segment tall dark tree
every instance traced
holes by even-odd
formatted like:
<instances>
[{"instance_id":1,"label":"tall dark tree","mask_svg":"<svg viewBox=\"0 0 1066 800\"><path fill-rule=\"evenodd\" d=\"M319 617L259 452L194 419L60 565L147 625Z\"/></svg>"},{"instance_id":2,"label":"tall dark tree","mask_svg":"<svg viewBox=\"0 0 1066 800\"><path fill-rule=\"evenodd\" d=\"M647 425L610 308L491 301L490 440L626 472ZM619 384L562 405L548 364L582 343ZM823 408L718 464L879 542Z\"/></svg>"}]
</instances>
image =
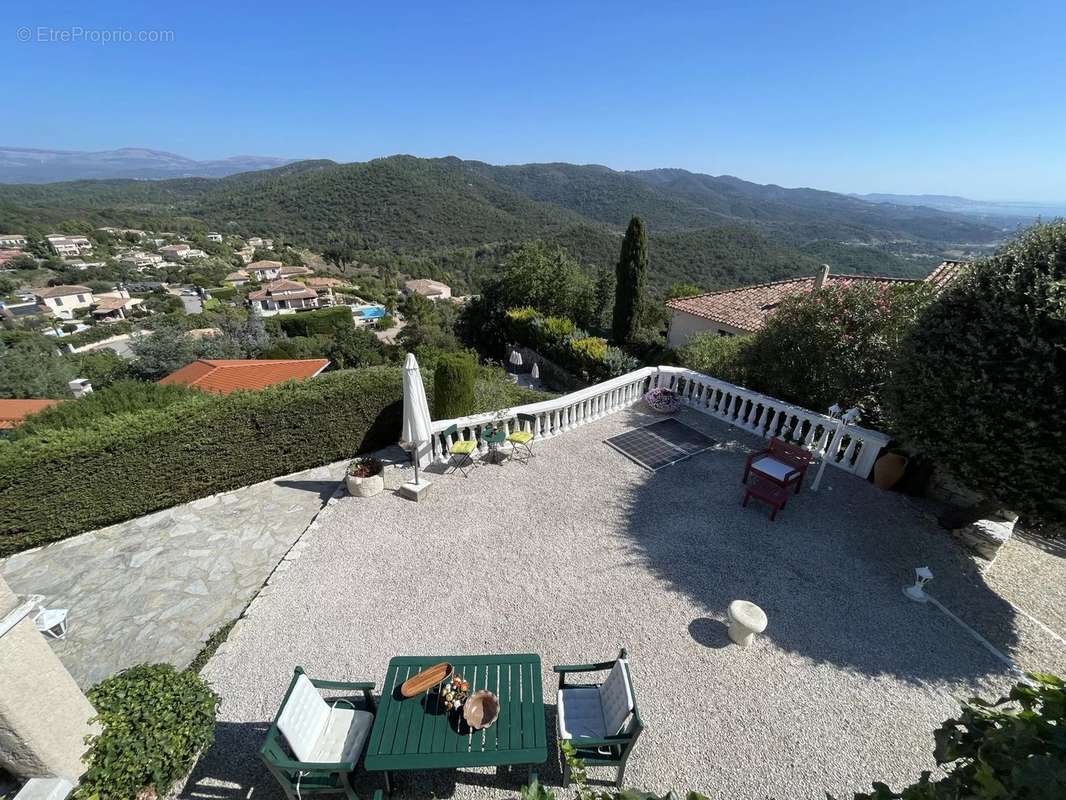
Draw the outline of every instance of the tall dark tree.
<instances>
[{"instance_id":1,"label":"tall dark tree","mask_svg":"<svg viewBox=\"0 0 1066 800\"><path fill-rule=\"evenodd\" d=\"M608 266L599 266L596 271L594 292L593 325L598 328L604 328L609 324L610 314L615 291L615 276Z\"/></svg>"},{"instance_id":2,"label":"tall dark tree","mask_svg":"<svg viewBox=\"0 0 1066 800\"><path fill-rule=\"evenodd\" d=\"M630 340L639 326L644 302L647 262L647 236L643 221L638 217L632 217L626 232L616 270L615 302L612 323L612 332L615 343L620 345Z\"/></svg>"}]
</instances>

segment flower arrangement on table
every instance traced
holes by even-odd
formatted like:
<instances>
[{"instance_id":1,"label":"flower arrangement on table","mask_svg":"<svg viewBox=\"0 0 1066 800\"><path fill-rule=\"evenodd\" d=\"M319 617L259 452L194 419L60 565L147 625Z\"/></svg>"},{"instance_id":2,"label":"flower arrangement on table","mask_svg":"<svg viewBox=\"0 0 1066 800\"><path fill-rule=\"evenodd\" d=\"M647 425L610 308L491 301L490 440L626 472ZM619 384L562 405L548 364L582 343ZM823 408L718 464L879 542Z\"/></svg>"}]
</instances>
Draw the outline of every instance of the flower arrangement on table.
<instances>
[{"instance_id":1,"label":"flower arrangement on table","mask_svg":"<svg viewBox=\"0 0 1066 800\"><path fill-rule=\"evenodd\" d=\"M668 414L676 413L681 408L681 399L676 391L663 387L659 387L652 389L643 395L643 400L648 407L654 411L661 413Z\"/></svg>"},{"instance_id":2,"label":"flower arrangement on table","mask_svg":"<svg viewBox=\"0 0 1066 800\"><path fill-rule=\"evenodd\" d=\"M461 675L455 674L441 685L439 690L440 696L448 709L456 709L461 707L469 695L470 686L468 681L464 679Z\"/></svg>"}]
</instances>

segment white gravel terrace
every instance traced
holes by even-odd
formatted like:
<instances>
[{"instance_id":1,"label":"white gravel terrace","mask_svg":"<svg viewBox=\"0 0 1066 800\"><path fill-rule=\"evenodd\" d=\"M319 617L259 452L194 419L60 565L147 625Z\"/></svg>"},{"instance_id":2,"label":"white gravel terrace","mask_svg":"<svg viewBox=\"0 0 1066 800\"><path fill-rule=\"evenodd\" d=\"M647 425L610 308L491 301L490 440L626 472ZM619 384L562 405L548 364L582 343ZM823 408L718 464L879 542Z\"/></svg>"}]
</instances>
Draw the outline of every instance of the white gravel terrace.
<instances>
[{"instance_id":1,"label":"white gravel terrace","mask_svg":"<svg viewBox=\"0 0 1066 800\"><path fill-rule=\"evenodd\" d=\"M223 698L215 745L199 762L181 796L192 798L282 797L256 753L297 663L315 678L382 681L390 656L534 652L541 654L550 747L541 780L558 787L553 664L606 660L627 646L645 730L630 760L626 784L657 791L696 789L718 800L848 797L879 779L898 787L932 767L933 729L971 693L996 694L1013 681L1006 665L934 606L915 604L900 593L918 565L929 564L936 575L930 592L1025 669L1065 670L1066 659L1058 641L989 587L971 559L911 501L830 467L818 494L805 489L770 523L765 505L740 506L743 459L757 439L689 409L679 418L718 440L716 448L652 474L603 443L610 436L653 419L630 409L534 446L535 459L478 465L469 477L434 474L431 495L418 505L388 492L370 499L343 498L325 510L297 546L299 558L286 562L203 672ZM514 797L525 773L462 771L400 774L396 797ZM747 651L729 643L724 623L727 604L737 598L753 600L767 612L770 626ZM382 780L360 769L355 786L366 797Z\"/></svg>"}]
</instances>

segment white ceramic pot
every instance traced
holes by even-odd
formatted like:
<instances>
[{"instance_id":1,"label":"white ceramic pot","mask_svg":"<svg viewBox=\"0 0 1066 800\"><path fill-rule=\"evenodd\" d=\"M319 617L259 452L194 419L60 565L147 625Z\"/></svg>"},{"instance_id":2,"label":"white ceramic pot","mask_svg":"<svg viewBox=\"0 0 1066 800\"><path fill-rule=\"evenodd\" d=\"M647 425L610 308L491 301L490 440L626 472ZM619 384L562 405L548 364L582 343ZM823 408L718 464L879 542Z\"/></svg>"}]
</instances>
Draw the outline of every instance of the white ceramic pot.
<instances>
[{"instance_id":1,"label":"white ceramic pot","mask_svg":"<svg viewBox=\"0 0 1066 800\"><path fill-rule=\"evenodd\" d=\"M370 497L378 494L382 492L384 488L384 482L382 474L366 477L359 477L348 474L346 477L346 485L349 492L352 496L359 497Z\"/></svg>"}]
</instances>

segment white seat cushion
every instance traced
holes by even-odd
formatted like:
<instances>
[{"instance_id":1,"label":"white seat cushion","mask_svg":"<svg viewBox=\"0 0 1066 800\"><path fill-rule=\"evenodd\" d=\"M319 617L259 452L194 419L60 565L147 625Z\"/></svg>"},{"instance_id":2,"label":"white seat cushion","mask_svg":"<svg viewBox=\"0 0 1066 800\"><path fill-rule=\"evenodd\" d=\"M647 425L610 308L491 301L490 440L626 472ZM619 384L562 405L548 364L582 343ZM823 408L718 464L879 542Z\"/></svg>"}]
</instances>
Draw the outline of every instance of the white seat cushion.
<instances>
[{"instance_id":1,"label":"white seat cushion","mask_svg":"<svg viewBox=\"0 0 1066 800\"><path fill-rule=\"evenodd\" d=\"M622 729L634 707L634 702L628 674L628 663L620 658L615 664L607 678L599 688L605 730L610 735L618 734Z\"/></svg>"},{"instance_id":2,"label":"white seat cushion","mask_svg":"<svg viewBox=\"0 0 1066 800\"><path fill-rule=\"evenodd\" d=\"M329 719L330 708L306 675L300 675L287 700L277 722L278 727L297 759L301 761L314 761L313 755Z\"/></svg>"},{"instance_id":3,"label":"white seat cushion","mask_svg":"<svg viewBox=\"0 0 1066 800\"><path fill-rule=\"evenodd\" d=\"M597 687L575 687L561 689L558 694L557 704L558 733L561 739L588 738L603 738L605 734L604 720L600 693Z\"/></svg>"},{"instance_id":4,"label":"white seat cushion","mask_svg":"<svg viewBox=\"0 0 1066 800\"><path fill-rule=\"evenodd\" d=\"M752 469L758 472L771 477L782 482L799 471L796 468L781 462L769 456L765 456L752 462Z\"/></svg>"},{"instance_id":5,"label":"white seat cushion","mask_svg":"<svg viewBox=\"0 0 1066 800\"><path fill-rule=\"evenodd\" d=\"M331 710L331 715L326 727L315 748L309 761L335 763L339 762L358 761L373 723L374 715L367 711L348 708L343 705L338 705Z\"/></svg>"},{"instance_id":6,"label":"white seat cushion","mask_svg":"<svg viewBox=\"0 0 1066 800\"><path fill-rule=\"evenodd\" d=\"M598 687L572 687L559 690L557 706L559 736L563 739L594 738L601 739L621 732L634 708L634 703L626 661L619 659L614 665L606 680Z\"/></svg>"}]
</instances>

